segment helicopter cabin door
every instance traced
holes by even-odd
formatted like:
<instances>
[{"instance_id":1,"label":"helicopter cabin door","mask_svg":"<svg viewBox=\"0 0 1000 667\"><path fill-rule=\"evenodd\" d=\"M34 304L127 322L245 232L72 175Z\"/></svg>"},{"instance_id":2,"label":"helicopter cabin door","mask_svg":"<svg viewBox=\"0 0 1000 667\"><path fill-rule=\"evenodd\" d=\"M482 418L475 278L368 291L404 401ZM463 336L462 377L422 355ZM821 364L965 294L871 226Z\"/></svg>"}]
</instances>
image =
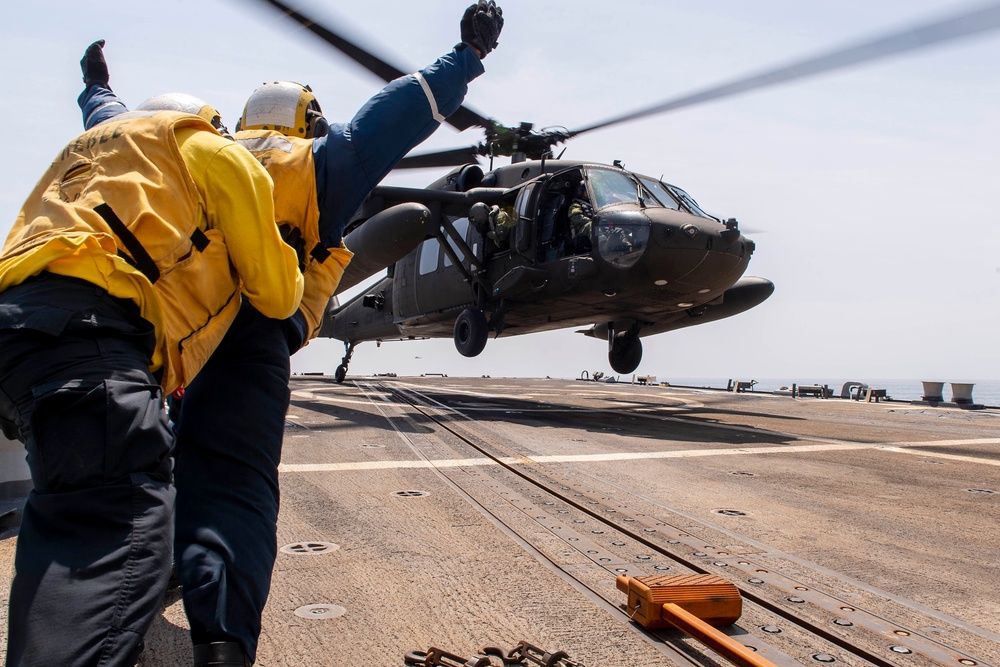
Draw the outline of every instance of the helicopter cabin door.
<instances>
[{"instance_id":1,"label":"helicopter cabin door","mask_svg":"<svg viewBox=\"0 0 1000 667\"><path fill-rule=\"evenodd\" d=\"M444 251L438 238L431 238L423 242L407 259L405 270L408 275L407 284L400 290L394 290L394 305L396 317L409 317L444 310L448 310L475 302L473 288L464 276L464 272L455 265L448 253ZM472 251L474 255L481 256L482 236L465 217L452 219L455 230ZM466 272L472 263L453 242L446 236L448 244L460 261ZM397 265L397 270L403 267Z\"/></svg>"},{"instance_id":2,"label":"helicopter cabin door","mask_svg":"<svg viewBox=\"0 0 1000 667\"><path fill-rule=\"evenodd\" d=\"M541 186L542 190L537 199L537 214L535 218L535 225L537 236L536 260L542 263L555 260L567 254L574 254L569 243L571 237L568 216L569 209L574 199L580 197L580 191L584 184L582 171L578 168L572 168L554 174Z\"/></svg>"}]
</instances>

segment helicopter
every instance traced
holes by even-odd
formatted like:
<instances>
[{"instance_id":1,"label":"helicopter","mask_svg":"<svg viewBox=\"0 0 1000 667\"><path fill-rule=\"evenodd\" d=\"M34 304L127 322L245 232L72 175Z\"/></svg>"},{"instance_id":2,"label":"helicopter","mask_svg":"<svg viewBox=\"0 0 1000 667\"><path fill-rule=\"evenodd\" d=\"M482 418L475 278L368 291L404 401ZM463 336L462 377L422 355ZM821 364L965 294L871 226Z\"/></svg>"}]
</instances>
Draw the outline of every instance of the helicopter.
<instances>
[{"instance_id":1,"label":"helicopter","mask_svg":"<svg viewBox=\"0 0 1000 667\"><path fill-rule=\"evenodd\" d=\"M338 295L387 266L387 274L342 305L332 298L318 335L343 341L346 352L334 376L342 383L356 346L362 342L451 337L461 355L474 358L485 350L489 338L584 326L582 334L608 342L608 362L617 373L633 373L642 359L641 338L736 315L760 304L772 294L775 286L765 278L743 276L756 247L735 221L708 215L687 192L670 182L626 170L622 164L558 159L553 149L586 132L1000 28L1000 6L993 5L806 59L580 128L536 131L530 122L507 127L464 106L446 121L458 130L480 127L486 138L475 146L405 157L397 168L454 167L425 188L378 186L349 224L344 242L357 254L338 289ZM267 2L386 81L402 76L403 72L277 0ZM587 218L584 235L575 233L573 219ZM493 169L494 158L510 156L511 164ZM491 160L488 172L478 164L481 157Z\"/></svg>"}]
</instances>

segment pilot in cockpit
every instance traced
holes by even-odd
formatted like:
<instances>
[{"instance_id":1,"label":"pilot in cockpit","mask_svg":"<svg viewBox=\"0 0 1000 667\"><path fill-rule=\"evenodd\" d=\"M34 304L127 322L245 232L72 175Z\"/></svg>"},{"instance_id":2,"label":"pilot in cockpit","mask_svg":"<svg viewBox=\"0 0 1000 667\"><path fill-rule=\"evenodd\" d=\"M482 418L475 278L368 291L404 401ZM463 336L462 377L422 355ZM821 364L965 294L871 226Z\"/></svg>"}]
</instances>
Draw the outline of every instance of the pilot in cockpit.
<instances>
[{"instance_id":1,"label":"pilot in cockpit","mask_svg":"<svg viewBox=\"0 0 1000 667\"><path fill-rule=\"evenodd\" d=\"M591 236L593 209L589 200L585 181L581 180L577 184L574 191L573 198L567 210L567 215L570 225L570 249L578 253L587 252L591 249L590 234Z\"/></svg>"}]
</instances>

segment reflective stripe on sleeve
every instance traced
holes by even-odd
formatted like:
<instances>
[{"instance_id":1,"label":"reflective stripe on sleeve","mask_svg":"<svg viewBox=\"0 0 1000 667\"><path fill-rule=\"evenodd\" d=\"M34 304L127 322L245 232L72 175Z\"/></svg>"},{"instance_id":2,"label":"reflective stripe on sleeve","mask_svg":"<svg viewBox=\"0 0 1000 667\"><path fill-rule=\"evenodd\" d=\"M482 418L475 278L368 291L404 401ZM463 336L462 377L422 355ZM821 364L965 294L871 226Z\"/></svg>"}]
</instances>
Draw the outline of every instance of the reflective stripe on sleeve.
<instances>
[{"instance_id":1,"label":"reflective stripe on sleeve","mask_svg":"<svg viewBox=\"0 0 1000 667\"><path fill-rule=\"evenodd\" d=\"M445 120L444 116L440 114L434 95L424 77L420 72L416 72L414 75L422 88L428 101L434 121L441 123Z\"/></svg>"}]
</instances>

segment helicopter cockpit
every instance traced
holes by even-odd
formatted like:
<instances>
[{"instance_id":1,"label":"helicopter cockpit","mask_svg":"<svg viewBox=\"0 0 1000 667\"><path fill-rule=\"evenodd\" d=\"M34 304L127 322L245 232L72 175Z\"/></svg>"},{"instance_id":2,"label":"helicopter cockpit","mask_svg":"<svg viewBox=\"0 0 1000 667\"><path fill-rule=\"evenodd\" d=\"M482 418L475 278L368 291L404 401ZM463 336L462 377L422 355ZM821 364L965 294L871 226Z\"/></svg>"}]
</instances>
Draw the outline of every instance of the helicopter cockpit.
<instances>
[{"instance_id":1,"label":"helicopter cockpit","mask_svg":"<svg viewBox=\"0 0 1000 667\"><path fill-rule=\"evenodd\" d=\"M607 169L587 169L587 181L591 195L596 225L592 233L600 256L606 261L617 268L629 268L639 260L648 242L650 227L649 219L636 211L636 207L643 208L652 206L662 207L661 203L642 185L625 172Z\"/></svg>"},{"instance_id":2,"label":"helicopter cockpit","mask_svg":"<svg viewBox=\"0 0 1000 667\"><path fill-rule=\"evenodd\" d=\"M543 261L553 260L566 255L589 254L596 248L601 258L618 268L628 268L639 260L649 240L649 219L640 212L647 207L665 207L659 198L645 185L626 172L609 167L587 166L573 168L555 174L548 179L538 200L538 222ZM674 209L681 207L660 185L661 196Z\"/></svg>"}]
</instances>

